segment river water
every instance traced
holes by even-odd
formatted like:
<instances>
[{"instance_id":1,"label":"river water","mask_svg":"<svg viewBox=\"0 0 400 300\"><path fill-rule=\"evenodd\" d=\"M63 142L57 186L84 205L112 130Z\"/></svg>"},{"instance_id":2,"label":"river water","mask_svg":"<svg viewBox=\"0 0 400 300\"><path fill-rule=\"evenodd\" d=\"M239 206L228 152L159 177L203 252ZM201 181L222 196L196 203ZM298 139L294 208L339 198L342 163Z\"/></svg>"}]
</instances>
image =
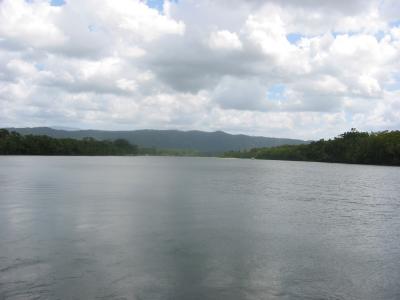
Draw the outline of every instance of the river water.
<instances>
[{"instance_id":1,"label":"river water","mask_svg":"<svg viewBox=\"0 0 400 300\"><path fill-rule=\"evenodd\" d=\"M0 299L183 299L372 299L400 299L400 168L392 167L296 162L200 158L142 157L4 157L0 158Z\"/></svg>"}]
</instances>

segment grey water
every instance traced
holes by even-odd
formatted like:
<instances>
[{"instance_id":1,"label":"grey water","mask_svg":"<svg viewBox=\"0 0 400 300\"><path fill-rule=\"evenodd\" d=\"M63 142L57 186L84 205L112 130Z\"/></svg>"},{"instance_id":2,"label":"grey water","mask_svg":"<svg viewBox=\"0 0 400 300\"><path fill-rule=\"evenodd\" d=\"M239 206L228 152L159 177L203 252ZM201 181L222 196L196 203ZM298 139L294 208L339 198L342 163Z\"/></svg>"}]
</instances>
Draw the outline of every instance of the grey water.
<instances>
[{"instance_id":1,"label":"grey water","mask_svg":"<svg viewBox=\"0 0 400 300\"><path fill-rule=\"evenodd\" d=\"M0 157L0 299L239 299L400 299L400 168L392 167L296 162L199 158L144 157L29 157Z\"/></svg>"}]
</instances>

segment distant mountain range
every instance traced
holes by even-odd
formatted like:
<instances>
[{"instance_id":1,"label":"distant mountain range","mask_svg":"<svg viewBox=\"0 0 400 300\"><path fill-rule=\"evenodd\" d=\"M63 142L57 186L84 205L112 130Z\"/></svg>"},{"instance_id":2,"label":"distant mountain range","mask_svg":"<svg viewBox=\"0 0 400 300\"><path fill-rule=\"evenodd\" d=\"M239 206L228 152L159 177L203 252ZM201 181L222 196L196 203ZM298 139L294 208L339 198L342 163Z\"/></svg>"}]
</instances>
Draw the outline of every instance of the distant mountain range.
<instances>
[{"instance_id":1,"label":"distant mountain range","mask_svg":"<svg viewBox=\"0 0 400 300\"><path fill-rule=\"evenodd\" d=\"M81 139L87 137L91 137L100 140L113 140L122 138L141 147L153 147L161 149L176 149L195 150L203 154L217 154L232 150L235 151L261 147L268 147L284 145L295 145L308 143L307 141L295 139L265 137L244 135L240 134L236 135L230 134L220 131L213 132L193 131L163 130L145 130L123 131L84 130L64 130L45 127L36 127L32 128L7 128L8 130L17 132L24 135L30 134L35 135L45 135L56 138L70 138Z\"/></svg>"}]
</instances>

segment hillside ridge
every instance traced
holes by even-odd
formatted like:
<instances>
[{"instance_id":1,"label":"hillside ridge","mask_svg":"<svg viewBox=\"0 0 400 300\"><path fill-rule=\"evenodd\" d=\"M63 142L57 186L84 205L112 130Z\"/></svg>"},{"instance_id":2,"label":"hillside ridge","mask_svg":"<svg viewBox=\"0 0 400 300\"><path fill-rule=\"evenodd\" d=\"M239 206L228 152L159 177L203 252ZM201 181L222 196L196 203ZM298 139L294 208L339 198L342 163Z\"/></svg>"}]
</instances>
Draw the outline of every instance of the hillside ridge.
<instances>
[{"instance_id":1,"label":"hillside ridge","mask_svg":"<svg viewBox=\"0 0 400 300\"><path fill-rule=\"evenodd\" d=\"M106 140L125 139L131 143L143 147L166 149L190 149L198 151L204 154L218 154L227 151L245 150L257 147L270 147L284 145L295 145L308 143L306 141L297 139L265 137L261 136L253 136L241 134L232 134L221 131L210 132L195 130L186 131L176 130L167 130L147 129L118 131L89 129L81 130L66 130L56 129L49 127L27 127L23 128L5 128L8 130L17 132L23 135L46 135L55 138L72 138L81 139L87 137L92 137L99 140Z\"/></svg>"}]
</instances>

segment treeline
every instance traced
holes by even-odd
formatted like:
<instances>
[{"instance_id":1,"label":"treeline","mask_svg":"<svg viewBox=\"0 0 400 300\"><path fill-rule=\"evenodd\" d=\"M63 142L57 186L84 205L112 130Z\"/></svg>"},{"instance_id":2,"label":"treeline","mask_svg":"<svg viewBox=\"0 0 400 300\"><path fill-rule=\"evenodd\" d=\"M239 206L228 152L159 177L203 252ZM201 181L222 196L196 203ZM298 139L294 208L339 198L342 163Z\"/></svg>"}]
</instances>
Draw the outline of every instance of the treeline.
<instances>
[{"instance_id":1,"label":"treeline","mask_svg":"<svg viewBox=\"0 0 400 300\"><path fill-rule=\"evenodd\" d=\"M400 131L387 131L371 133L365 132L361 132L354 129L344 133L333 139L325 140L323 139L303 145L291 145L266 148L256 148L246 151L233 151L224 153L223 157L248 158L262 159L308 161L327 162L365 164L388 165L400 165Z\"/></svg>"},{"instance_id":2,"label":"treeline","mask_svg":"<svg viewBox=\"0 0 400 300\"><path fill-rule=\"evenodd\" d=\"M123 139L118 139L114 141L101 141L90 138L85 138L81 140L66 138L57 139L42 135L21 135L15 132L10 132L4 129L0 129L0 155L137 155L139 150L137 146L131 144L127 141Z\"/></svg>"},{"instance_id":3,"label":"treeline","mask_svg":"<svg viewBox=\"0 0 400 300\"><path fill-rule=\"evenodd\" d=\"M180 156L189 157L206 156L206 155L196 150L186 149L161 149L153 147L147 147L145 148L139 148L138 153L138 155L160 156Z\"/></svg>"}]
</instances>

